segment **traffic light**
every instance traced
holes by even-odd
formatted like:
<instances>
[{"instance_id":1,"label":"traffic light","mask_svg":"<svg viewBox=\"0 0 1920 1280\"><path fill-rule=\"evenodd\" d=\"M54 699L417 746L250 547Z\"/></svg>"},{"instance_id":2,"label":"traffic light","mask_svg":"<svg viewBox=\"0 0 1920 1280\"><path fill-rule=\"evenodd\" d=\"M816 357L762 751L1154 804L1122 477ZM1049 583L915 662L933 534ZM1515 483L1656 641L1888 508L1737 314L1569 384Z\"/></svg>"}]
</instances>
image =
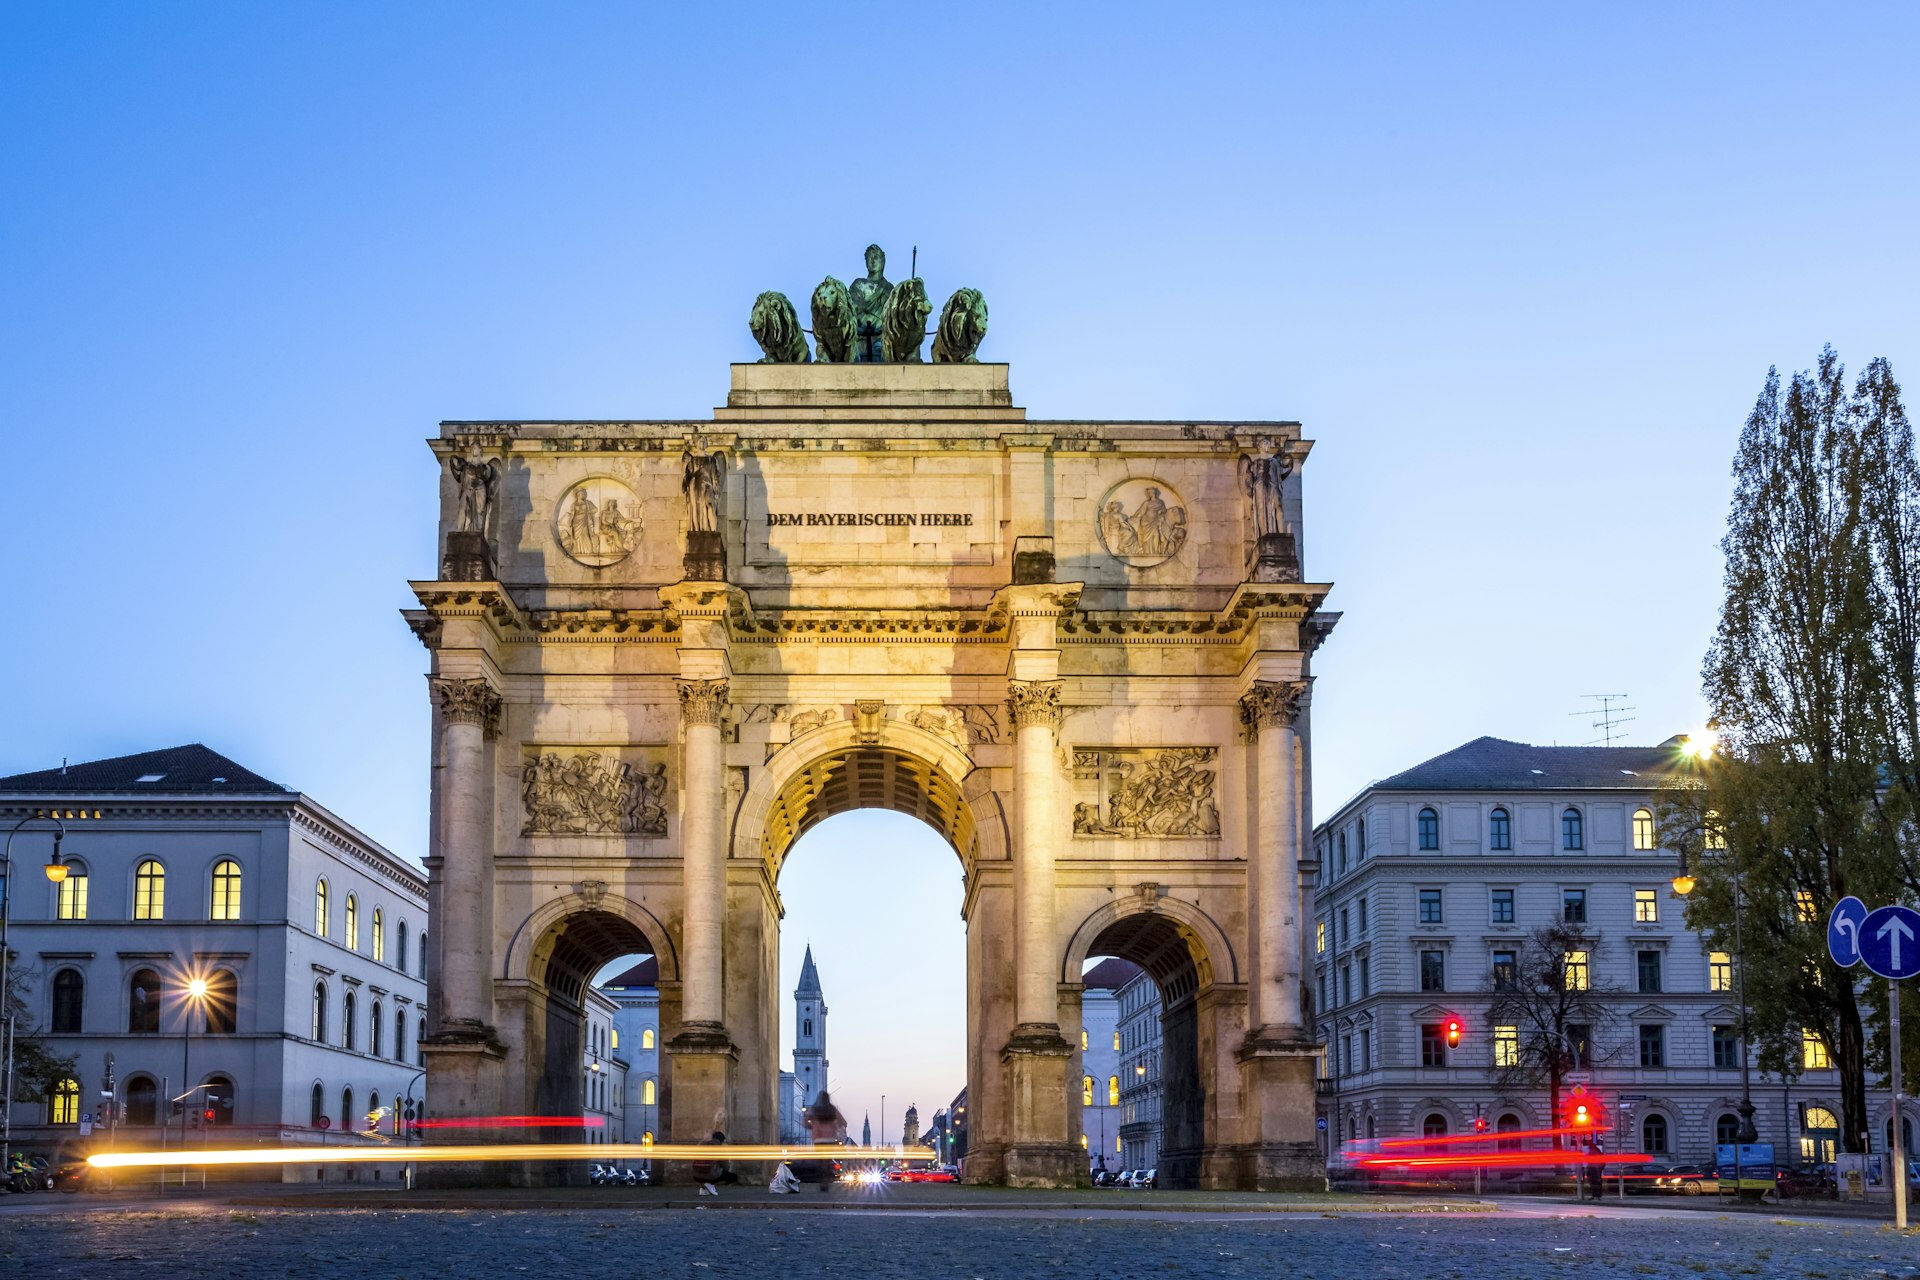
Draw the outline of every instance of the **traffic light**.
<instances>
[{"instance_id":1,"label":"traffic light","mask_svg":"<svg viewBox=\"0 0 1920 1280\"><path fill-rule=\"evenodd\" d=\"M1453 1049L1458 1047L1463 1034L1464 1028L1460 1019L1456 1017L1451 1017L1444 1023L1444 1032L1447 1048Z\"/></svg>"},{"instance_id":2,"label":"traffic light","mask_svg":"<svg viewBox=\"0 0 1920 1280\"><path fill-rule=\"evenodd\" d=\"M1483 1116L1475 1116L1472 1123L1473 1131L1477 1134L1483 1134L1487 1132L1489 1127L1488 1120Z\"/></svg>"},{"instance_id":3,"label":"traffic light","mask_svg":"<svg viewBox=\"0 0 1920 1280\"><path fill-rule=\"evenodd\" d=\"M212 1126L215 1120L215 1110L210 1107L202 1112L201 1119L202 1125L208 1127Z\"/></svg>"}]
</instances>

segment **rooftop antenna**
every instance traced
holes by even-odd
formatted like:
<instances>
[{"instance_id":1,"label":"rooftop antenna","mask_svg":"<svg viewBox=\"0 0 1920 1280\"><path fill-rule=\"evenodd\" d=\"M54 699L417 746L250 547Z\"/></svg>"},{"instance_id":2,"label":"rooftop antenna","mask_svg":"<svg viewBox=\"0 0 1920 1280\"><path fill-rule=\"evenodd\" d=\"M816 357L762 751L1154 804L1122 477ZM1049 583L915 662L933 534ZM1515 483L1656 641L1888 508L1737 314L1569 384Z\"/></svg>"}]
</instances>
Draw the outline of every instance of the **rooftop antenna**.
<instances>
[{"instance_id":1,"label":"rooftop antenna","mask_svg":"<svg viewBox=\"0 0 1920 1280\"><path fill-rule=\"evenodd\" d=\"M917 278L917 245L913 245L912 250L910 264L910 278Z\"/></svg>"},{"instance_id":2,"label":"rooftop antenna","mask_svg":"<svg viewBox=\"0 0 1920 1280\"><path fill-rule=\"evenodd\" d=\"M1583 744L1612 746L1615 737L1621 736L1620 727L1635 720L1634 716L1622 713L1636 711L1637 707L1615 705L1624 701L1631 695L1623 694L1589 694L1582 697L1599 702L1600 708L1567 714L1591 717L1590 724L1593 729L1600 731L1602 736Z\"/></svg>"}]
</instances>

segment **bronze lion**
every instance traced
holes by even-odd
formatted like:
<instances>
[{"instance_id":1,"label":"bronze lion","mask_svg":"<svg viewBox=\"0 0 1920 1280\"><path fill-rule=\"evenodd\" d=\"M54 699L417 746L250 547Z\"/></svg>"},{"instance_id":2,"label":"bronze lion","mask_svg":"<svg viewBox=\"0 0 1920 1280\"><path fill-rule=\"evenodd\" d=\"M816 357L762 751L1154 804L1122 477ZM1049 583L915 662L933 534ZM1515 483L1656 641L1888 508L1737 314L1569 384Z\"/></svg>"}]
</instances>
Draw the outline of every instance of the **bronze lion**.
<instances>
[{"instance_id":1,"label":"bronze lion","mask_svg":"<svg viewBox=\"0 0 1920 1280\"><path fill-rule=\"evenodd\" d=\"M811 300L811 309L816 356L819 361L837 363L852 362L854 358L855 318L849 294L845 284L829 275L814 291Z\"/></svg>"},{"instance_id":2,"label":"bronze lion","mask_svg":"<svg viewBox=\"0 0 1920 1280\"><path fill-rule=\"evenodd\" d=\"M988 310L982 294L977 289L963 288L953 293L943 308L932 348L933 363L977 363L975 352L986 334L988 324Z\"/></svg>"},{"instance_id":3,"label":"bronze lion","mask_svg":"<svg viewBox=\"0 0 1920 1280\"><path fill-rule=\"evenodd\" d=\"M920 348L925 336L924 325L931 311L922 280L914 276L896 285L889 296L882 320L882 340L883 360L888 363L923 363Z\"/></svg>"},{"instance_id":4,"label":"bronze lion","mask_svg":"<svg viewBox=\"0 0 1920 1280\"><path fill-rule=\"evenodd\" d=\"M750 331L763 352L760 363L809 363L810 358L797 313L788 298L779 292L769 291L758 295L750 315Z\"/></svg>"}]
</instances>

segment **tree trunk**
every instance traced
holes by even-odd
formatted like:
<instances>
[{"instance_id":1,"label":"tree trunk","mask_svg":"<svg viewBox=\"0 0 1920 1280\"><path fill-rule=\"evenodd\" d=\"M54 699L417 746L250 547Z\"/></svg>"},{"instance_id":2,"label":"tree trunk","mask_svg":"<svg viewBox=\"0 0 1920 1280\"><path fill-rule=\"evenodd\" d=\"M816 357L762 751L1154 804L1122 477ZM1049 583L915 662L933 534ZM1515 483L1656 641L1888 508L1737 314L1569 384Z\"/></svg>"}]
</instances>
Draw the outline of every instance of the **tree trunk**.
<instances>
[{"instance_id":1,"label":"tree trunk","mask_svg":"<svg viewBox=\"0 0 1920 1280\"><path fill-rule=\"evenodd\" d=\"M1869 1129L1865 1075L1865 1037L1856 994L1850 985L1837 992L1835 1003L1837 1008L1837 1043L1835 1047L1835 1064L1839 1068L1841 1093L1841 1121L1840 1150L1850 1153L1866 1152L1862 1137Z\"/></svg>"}]
</instances>

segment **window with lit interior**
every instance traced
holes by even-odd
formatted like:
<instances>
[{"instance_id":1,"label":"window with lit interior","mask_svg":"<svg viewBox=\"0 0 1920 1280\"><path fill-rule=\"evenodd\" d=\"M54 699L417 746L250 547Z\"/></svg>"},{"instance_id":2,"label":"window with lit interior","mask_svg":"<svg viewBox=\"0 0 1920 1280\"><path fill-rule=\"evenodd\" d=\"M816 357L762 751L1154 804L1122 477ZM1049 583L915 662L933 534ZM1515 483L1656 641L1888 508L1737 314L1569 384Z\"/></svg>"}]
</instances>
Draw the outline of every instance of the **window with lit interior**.
<instances>
[{"instance_id":1,"label":"window with lit interior","mask_svg":"<svg viewBox=\"0 0 1920 1280\"><path fill-rule=\"evenodd\" d=\"M232 859L221 859L212 870L209 919L216 921L233 921L241 918L241 901L242 873L239 863Z\"/></svg>"},{"instance_id":2,"label":"window with lit interior","mask_svg":"<svg viewBox=\"0 0 1920 1280\"><path fill-rule=\"evenodd\" d=\"M136 869L133 919L138 920L159 920L164 918L165 869L158 860L150 858L141 861Z\"/></svg>"},{"instance_id":3,"label":"window with lit interior","mask_svg":"<svg viewBox=\"0 0 1920 1280\"><path fill-rule=\"evenodd\" d=\"M66 861L67 873L57 886L56 915L59 920L86 920L88 907L88 877L85 868L70 859Z\"/></svg>"},{"instance_id":4,"label":"window with lit interior","mask_svg":"<svg viewBox=\"0 0 1920 1280\"><path fill-rule=\"evenodd\" d=\"M1638 851L1651 851L1655 849L1655 825L1652 813L1646 807L1635 810L1632 819L1632 832L1633 850Z\"/></svg>"}]
</instances>

